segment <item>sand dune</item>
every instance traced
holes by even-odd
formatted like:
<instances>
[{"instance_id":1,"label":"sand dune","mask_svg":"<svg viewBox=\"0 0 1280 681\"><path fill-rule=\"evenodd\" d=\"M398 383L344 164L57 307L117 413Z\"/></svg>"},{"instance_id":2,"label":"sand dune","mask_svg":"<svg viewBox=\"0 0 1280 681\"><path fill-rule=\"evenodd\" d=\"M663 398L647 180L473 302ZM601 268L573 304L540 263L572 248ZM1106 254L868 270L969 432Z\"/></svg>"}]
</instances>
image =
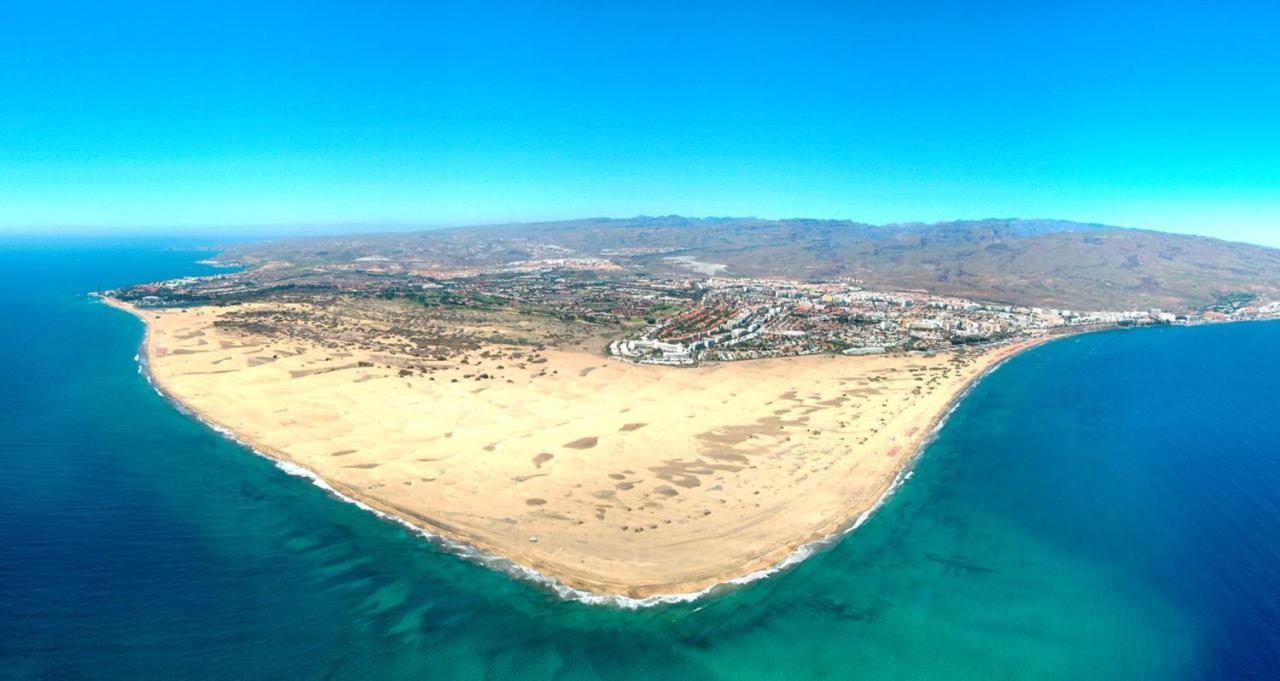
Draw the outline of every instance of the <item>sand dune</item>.
<instances>
[{"instance_id":1,"label":"sand dune","mask_svg":"<svg viewBox=\"0 0 1280 681\"><path fill-rule=\"evenodd\" d=\"M153 377L166 393L271 455L307 467L342 492L434 532L497 553L579 589L634 597L690 592L776 564L799 545L839 530L877 503L957 394L982 371L1030 342L992 350L922 356L813 357L716 364L687 369L632 365L585 353L544 351L545 363L517 364L473 354L461 361L435 362L429 374L400 371L393 356L244 334L214 325L226 308L135 310L148 324L147 352Z\"/></svg>"}]
</instances>

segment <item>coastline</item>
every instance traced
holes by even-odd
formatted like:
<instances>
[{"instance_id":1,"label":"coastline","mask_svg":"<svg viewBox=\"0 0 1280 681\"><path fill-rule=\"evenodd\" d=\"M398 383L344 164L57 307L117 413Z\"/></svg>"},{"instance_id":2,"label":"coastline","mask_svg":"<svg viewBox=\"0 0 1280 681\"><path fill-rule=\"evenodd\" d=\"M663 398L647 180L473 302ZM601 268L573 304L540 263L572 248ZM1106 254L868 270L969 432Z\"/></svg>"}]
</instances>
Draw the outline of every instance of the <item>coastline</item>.
<instances>
[{"instance_id":1,"label":"coastline","mask_svg":"<svg viewBox=\"0 0 1280 681\"><path fill-rule=\"evenodd\" d=\"M383 518L398 523L456 555L523 580L533 582L568 600L633 608L693 600L722 589L757 581L792 567L864 524L909 477L916 463L961 402L981 380L1020 352L1061 336L1042 336L1003 346L983 359L984 364L951 395L943 408L933 416L927 428L923 428L903 445L906 452L892 477L879 489L872 503L849 506L845 513L795 540L767 548L735 568L676 582L641 584L584 579L542 562L530 553L483 539L449 524L396 505L324 475L277 448L222 423L206 411L177 397L174 390L152 369L156 354L152 325L145 312L129 304L104 296L97 296L102 303L138 317L144 324L144 335L138 355L140 369L154 389L176 407L227 438L274 462L284 472L307 478L336 497Z\"/></svg>"}]
</instances>

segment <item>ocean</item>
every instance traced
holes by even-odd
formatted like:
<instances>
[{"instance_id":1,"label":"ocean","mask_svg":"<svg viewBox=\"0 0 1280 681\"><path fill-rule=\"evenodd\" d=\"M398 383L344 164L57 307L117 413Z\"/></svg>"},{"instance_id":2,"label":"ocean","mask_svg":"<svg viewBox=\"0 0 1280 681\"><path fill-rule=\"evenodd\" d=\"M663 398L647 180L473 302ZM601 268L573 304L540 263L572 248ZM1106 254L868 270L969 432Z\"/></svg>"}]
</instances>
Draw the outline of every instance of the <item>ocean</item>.
<instances>
[{"instance_id":1,"label":"ocean","mask_svg":"<svg viewBox=\"0 0 1280 681\"><path fill-rule=\"evenodd\" d=\"M1280 342L1280 322L1106 332L1055 341L1015 357L981 382L959 406L899 491L862 527L793 568L755 583L684 603L632 610L562 601L544 587L481 566L328 494L182 414L152 389L138 370L139 321L87 298L87 290L212 271L194 262L208 255L188 243L148 239L12 240L0 246L0 300L4 312L0 380L0 679L364 679L377 678L460 679L1272 679L1280 675Z\"/></svg>"}]
</instances>

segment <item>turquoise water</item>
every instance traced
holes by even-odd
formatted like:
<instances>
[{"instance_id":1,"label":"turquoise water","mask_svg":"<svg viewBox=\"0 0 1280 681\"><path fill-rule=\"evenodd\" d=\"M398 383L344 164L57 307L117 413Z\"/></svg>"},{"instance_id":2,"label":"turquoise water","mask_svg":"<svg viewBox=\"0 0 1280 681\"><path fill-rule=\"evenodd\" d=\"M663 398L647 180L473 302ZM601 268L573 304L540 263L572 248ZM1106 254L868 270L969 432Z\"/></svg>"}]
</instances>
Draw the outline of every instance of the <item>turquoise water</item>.
<instances>
[{"instance_id":1,"label":"turquoise water","mask_svg":"<svg viewBox=\"0 0 1280 681\"><path fill-rule=\"evenodd\" d=\"M784 574L694 603L629 611L563 602L538 587L453 557L401 528L335 499L183 416L148 387L133 358L143 331L137 321L82 296L96 287L209 271L192 263L204 253L168 250L158 242L28 242L0 245L0 297L7 319L0 346L7 367L0 374L0 678L198 678L715 679L791 678L1090 679L1275 678L1280 664L1280 377L1280 323L1103 333L1059 341L1018 356L982 382L952 417L904 487L857 532Z\"/></svg>"}]
</instances>

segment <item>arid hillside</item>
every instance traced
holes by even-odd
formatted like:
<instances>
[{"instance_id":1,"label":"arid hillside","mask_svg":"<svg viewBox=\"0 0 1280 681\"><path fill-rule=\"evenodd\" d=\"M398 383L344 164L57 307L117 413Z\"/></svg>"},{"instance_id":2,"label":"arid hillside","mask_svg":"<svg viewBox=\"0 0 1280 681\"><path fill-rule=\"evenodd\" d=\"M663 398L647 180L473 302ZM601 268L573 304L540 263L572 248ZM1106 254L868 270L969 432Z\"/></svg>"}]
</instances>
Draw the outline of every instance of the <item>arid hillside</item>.
<instances>
[{"instance_id":1,"label":"arid hillside","mask_svg":"<svg viewBox=\"0 0 1280 681\"><path fill-rule=\"evenodd\" d=\"M743 276L773 276L802 279L857 278L878 289L924 289L933 293L1015 304L1091 309L1159 308L1194 311L1280 295L1280 250L1201 237L1062 221L1009 219L877 226L846 221L715 218L699 219L670 216L488 226L417 232L289 240L239 245L227 249L221 258L251 266L298 268L337 263L380 265L389 270L489 267L514 262L563 258L601 258L635 273Z\"/></svg>"}]
</instances>

